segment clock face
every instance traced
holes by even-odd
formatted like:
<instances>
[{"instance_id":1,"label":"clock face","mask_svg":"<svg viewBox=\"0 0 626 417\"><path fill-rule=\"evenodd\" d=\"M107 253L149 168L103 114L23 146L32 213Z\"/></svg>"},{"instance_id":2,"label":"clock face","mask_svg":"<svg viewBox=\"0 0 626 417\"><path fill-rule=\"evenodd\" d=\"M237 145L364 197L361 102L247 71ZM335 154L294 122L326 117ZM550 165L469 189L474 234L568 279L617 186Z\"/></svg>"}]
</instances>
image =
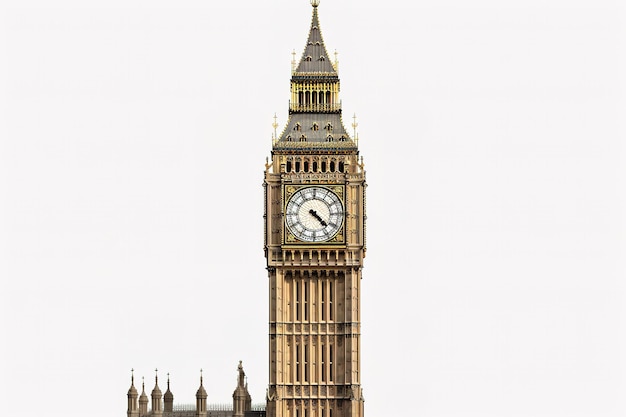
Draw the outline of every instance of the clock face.
<instances>
[{"instance_id":1,"label":"clock face","mask_svg":"<svg viewBox=\"0 0 626 417\"><path fill-rule=\"evenodd\" d=\"M344 215L342 202L336 194L327 188L319 187L309 187L300 189L293 194L289 200L286 207L286 224L289 230L297 239L307 242L324 242L329 240L334 237L339 230L343 222Z\"/></svg>"}]
</instances>

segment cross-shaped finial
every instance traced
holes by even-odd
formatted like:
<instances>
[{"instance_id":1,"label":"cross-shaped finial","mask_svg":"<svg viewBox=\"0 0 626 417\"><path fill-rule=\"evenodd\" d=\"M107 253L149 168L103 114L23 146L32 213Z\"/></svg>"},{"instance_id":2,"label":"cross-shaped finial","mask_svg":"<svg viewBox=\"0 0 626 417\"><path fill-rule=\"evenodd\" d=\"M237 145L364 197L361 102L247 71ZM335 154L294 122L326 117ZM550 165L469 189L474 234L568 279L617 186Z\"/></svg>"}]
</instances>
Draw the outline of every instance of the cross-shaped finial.
<instances>
[{"instance_id":1,"label":"cross-shaped finial","mask_svg":"<svg viewBox=\"0 0 626 417\"><path fill-rule=\"evenodd\" d=\"M356 121L357 118L355 113L353 116L353 121L352 125L354 133L355 138L356 136L356 128L358 127L358 123Z\"/></svg>"}]
</instances>

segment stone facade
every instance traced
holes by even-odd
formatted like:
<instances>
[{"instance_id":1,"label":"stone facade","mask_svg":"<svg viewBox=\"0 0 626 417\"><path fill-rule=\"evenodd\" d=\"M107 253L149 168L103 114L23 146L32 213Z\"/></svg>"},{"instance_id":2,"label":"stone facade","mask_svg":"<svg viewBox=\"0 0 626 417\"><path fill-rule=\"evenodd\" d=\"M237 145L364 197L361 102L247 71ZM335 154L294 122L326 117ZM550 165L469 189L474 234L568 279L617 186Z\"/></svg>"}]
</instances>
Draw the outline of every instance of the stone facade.
<instances>
[{"instance_id":1,"label":"stone facade","mask_svg":"<svg viewBox=\"0 0 626 417\"><path fill-rule=\"evenodd\" d=\"M366 251L365 230L365 173L363 161L359 154L357 137L351 137L343 125L337 64L330 59L323 40L318 17L318 2L314 1L312 18L306 47L298 64L293 60L289 118L283 131L274 137L271 160L266 163L265 180L265 253L269 278L270 305L269 364L270 373L266 409L268 417L363 417L364 401L361 388L360 331L360 305L361 271Z\"/></svg>"}]
</instances>

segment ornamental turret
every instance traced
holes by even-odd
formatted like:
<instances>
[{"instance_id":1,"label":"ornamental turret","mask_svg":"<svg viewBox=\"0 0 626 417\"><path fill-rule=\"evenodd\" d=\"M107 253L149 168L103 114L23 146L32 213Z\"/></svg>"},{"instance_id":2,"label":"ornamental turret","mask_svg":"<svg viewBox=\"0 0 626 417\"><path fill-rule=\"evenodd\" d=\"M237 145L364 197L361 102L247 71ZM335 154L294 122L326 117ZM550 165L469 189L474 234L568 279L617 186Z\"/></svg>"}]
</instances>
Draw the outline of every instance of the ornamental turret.
<instances>
[{"instance_id":1,"label":"ornamental turret","mask_svg":"<svg viewBox=\"0 0 626 417\"><path fill-rule=\"evenodd\" d=\"M140 417L142 417L148 415L148 398L145 391L145 384L142 376L142 392L139 398L139 413Z\"/></svg>"},{"instance_id":2,"label":"ornamental turret","mask_svg":"<svg viewBox=\"0 0 626 417\"><path fill-rule=\"evenodd\" d=\"M164 411L167 412L172 412L173 410L173 394L170 390L170 383L169 372L167 375L167 389L163 397L164 401Z\"/></svg>"},{"instance_id":3,"label":"ornamental turret","mask_svg":"<svg viewBox=\"0 0 626 417\"><path fill-rule=\"evenodd\" d=\"M138 393L134 385L134 370L131 370L131 385L128 391L127 396L128 398L127 417L139 417L138 400Z\"/></svg>"},{"instance_id":4,"label":"ornamental turret","mask_svg":"<svg viewBox=\"0 0 626 417\"><path fill-rule=\"evenodd\" d=\"M204 387L203 388L203 384L202 369L201 371L200 382L200 386L196 393L196 410L195 417L207 417L207 393Z\"/></svg>"},{"instance_id":5,"label":"ornamental turret","mask_svg":"<svg viewBox=\"0 0 626 417\"><path fill-rule=\"evenodd\" d=\"M158 385L158 375L155 375L155 385L151 393L152 416L157 417L161 416L163 411L162 406L162 393ZM157 372L157 370L154 371Z\"/></svg>"}]
</instances>

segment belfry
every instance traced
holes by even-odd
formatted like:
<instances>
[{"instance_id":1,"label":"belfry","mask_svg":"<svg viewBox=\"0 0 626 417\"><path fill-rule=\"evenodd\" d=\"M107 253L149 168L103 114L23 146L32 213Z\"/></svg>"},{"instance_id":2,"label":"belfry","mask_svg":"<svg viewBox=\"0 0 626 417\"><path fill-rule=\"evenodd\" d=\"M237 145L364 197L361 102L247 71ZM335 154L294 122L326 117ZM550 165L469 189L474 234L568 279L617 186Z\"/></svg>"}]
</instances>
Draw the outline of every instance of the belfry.
<instances>
[{"instance_id":1,"label":"belfry","mask_svg":"<svg viewBox=\"0 0 626 417\"><path fill-rule=\"evenodd\" d=\"M343 125L337 66L329 57L322 35L318 15L319 0L312 0L312 19L306 46L298 64L293 62L288 120L282 132L274 137L270 161L266 162L265 181L265 253L269 278L269 380L266 412L268 417L363 417L363 398L361 385L360 334L360 303L361 271L365 254L365 172L363 162L359 157L357 138L350 136Z\"/></svg>"},{"instance_id":2,"label":"belfry","mask_svg":"<svg viewBox=\"0 0 626 417\"><path fill-rule=\"evenodd\" d=\"M269 286L269 378L264 404L252 404L242 363L237 368L237 384L232 396L232 407L208 403L201 370L195 405L175 404L168 373L166 393L162 394L155 374L155 384L150 396L150 410L143 380L141 396L134 385L134 372L128 392L127 417L364 417L364 401L361 384L361 276L366 250L365 228L366 189L364 163L359 154L356 132L351 136L343 125L337 62L330 59L321 32L318 13L319 0L312 0L312 17L307 42L299 62L293 61L287 123L280 134L273 132L271 157L266 160L264 178L264 244Z\"/></svg>"}]
</instances>

